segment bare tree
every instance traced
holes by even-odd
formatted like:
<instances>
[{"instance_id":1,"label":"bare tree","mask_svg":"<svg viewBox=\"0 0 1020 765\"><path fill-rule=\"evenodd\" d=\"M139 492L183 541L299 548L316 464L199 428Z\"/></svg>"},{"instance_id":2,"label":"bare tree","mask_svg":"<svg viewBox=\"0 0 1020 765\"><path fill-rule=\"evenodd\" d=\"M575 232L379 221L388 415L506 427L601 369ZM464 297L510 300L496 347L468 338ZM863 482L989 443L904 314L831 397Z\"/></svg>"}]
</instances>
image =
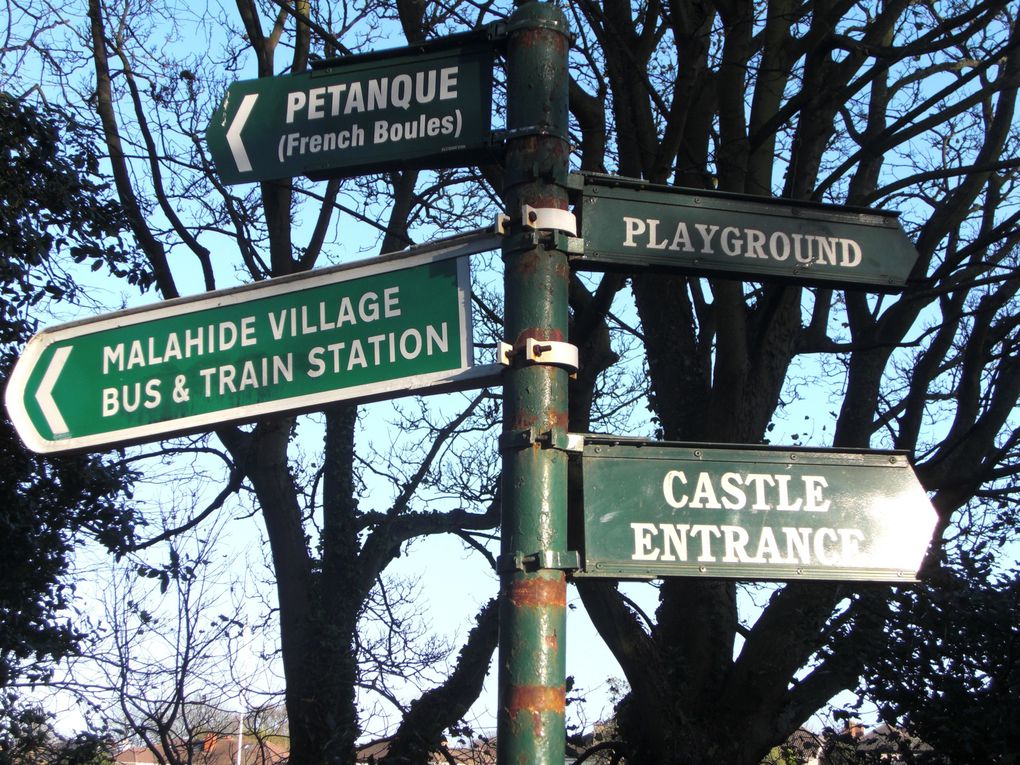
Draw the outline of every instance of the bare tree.
<instances>
[{"instance_id":1,"label":"bare tree","mask_svg":"<svg viewBox=\"0 0 1020 765\"><path fill-rule=\"evenodd\" d=\"M350 219L373 225L384 252L408 245L412 226L431 227L437 219L476 222L477 206L448 204L444 192L452 183L473 183L477 171L445 172L425 177L413 169L348 183L266 182L254 188L230 189L220 184L205 148L204 129L228 81L250 61L257 77L304 71L311 56L345 55L372 44L383 26L417 39L464 19L449 11L428 12L409 2L393 10L388 4L342 5L241 3L232 9L213 7L199 15L185 3L144 7L93 0L84 6L39 7L48 16L50 55L41 67L40 80L92 124L106 147L109 173L154 287L162 298L303 271L333 258ZM458 460L460 434L478 429L476 412L488 395L464 398L463 408L421 421L431 440L404 455L418 464L393 474L392 502L373 497L374 510L362 506L361 464L354 459L358 409L337 404L323 414L322 454L305 460L293 418L265 419L254 427L221 427L216 434L223 450L202 439L165 444L159 451L129 458L143 471L167 463L186 469L200 453L225 465L221 489L199 507L183 508L139 547L172 541L177 535L211 522L239 491L251 497L264 525L274 572L292 757L304 762L350 761L361 726L356 700L357 689L370 689L402 707L386 685L395 674L424 682L422 668L444 658L448 647L423 635L408 635L392 601L402 585L385 576L386 568L412 538L453 532L478 549L470 534L495 528L499 514L493 476L479 475L472 482L473 497L451 502L454 491L432 491L447 459ZM438 743L445 727L455 723L479 688L462 683L447 694L449 712L428 719L432 729L413 731L417 738ZM485 639L465 660L480 663L479 685L496 639L493 628L478 631ZM491 608L479 615L491 624ZM365 628L373 620L382 632Z\"/></svg>"},{"instance_id":2,"label":"bare tree","mask_svg":"<svg viewBox=\"0 0 1020 765\"><path fill-rule=\"evenodd\" d=\"M65 693L80 697L94 727L124 737L125 743L149 749L161 764L176 765L195 762L207 738L236 731L236 710L231 710L244 689L234 684L244 672L234 651L236 640L244 638L243 600L221 584L232 559L226 556L210 557L216 546L216 530L207 528L201 538L192 530L145 552L126 555L120 562L107 561L95 567L107 573L91 572L91 586L82 593L82 605L89 604L91 630L88 645L53 685Z\"/></svg>"},{"instance_id":3,"label":"bare tree","mask_svg":"<svg viewBox=\"0 0 1020 765\"><path fill-rule=\"evenodd\" d=\"M570 96L578 167L680 186L864 206L899 207L921 257L902 295L879 298L855 291L646 273L571 280L572 336L584 362L570 393L571 429L580 432L636 403L632 395L615 398L607 379L641 380L633 356L639 346L647 369L647 399L659 437L675 440L754 443L788 432L783 419L811 385L820 445L909 450L941 516L930 567L967 513L991 501L1014 502L1016 459L1018 233L1016 99L1020 62L1016 5L1008 2L807 2L579 0L568 7L577 32ZM256 280L306 269L327 259L327 242L341 241L338 213L377 221L383 249L406 245L416 223L467 224L479 207L461 209L448 202L451 181L502 183L499 166L437 176L406 171L358 182L264 182L256 189L228 190L211 171L200 133L225 82L252 58L258 77L305 70L309 57L362 49L395 24L409 41L503 17L509 9L495 4L402 3L355 6L241 2L217 27L194 25L188 8L167 8L162 26L130 7L90 0L82 37L67 47L58 84L71 102L95 107L117 190L161 296L176 296L186 263L204 290L230 279ZM464 487L464 503L429 502L449 445L477 424L489 400L483 395L431 421L430 437L410 469L371 458L372 470L396 478L395 499L382 510L363 509L355 408L338 404L325 413L323 459L302 484L292 418L268 418L252 428L219 428L229 466L225 492L251 491L266 530L275 573L293 755L300 762L351 761L358 729L358 624L386 567L409 540L438 533L471 534L495 528L499 503L489 461L470 463L487 474ZM860 646L881 643L889 614L885 589L796 582L775 589L767 606L745 623L733 583L674 578L660 585L655 620L644 620L612 584L579 584L585 606L623 668L632 691L619 707L619 733L635 761L756 763L835 693L855 686L862 668ZM429 747L460 713L458 701L413 734ZM205 50L173 59L174 39L203 29ZM82 83L72 59L84 51L93 74ZM234 256L227 276L217 254L227 247ZM381 201L389 207L352 210L360 200ZM464 649L462 659L482 662L486 652ZM491 200L492 187L473 198Z\"/></svg>"},{"instance_id":4,"label":"bare tree","mask_svg":"<svg viewBox=\"0 0 1020 765\"><path fill-rule=\"evenodd\" d=\"M635 274L631 282L649 369L649 399L664 437L676 440L761 443L797 396L793 383L804 376L831 412L822 445L853 447L887 446L910 450L942 520L930 566L959 514L991 497L1015 496L1017 375L1016 274L1018 240L1016 95L1020 62L1016 6L1005 2L960 3L616 2L572 4L585 58L572 91L584 167L606 166L622 175L692 187L866 206L899 206L921 257L902 296L875 299L864 292ZM862 669L860 647L883 639L885 590L793 582L777 590L754 623L742 624L734 583L671 579L662 583L654 623L649 630L612 585L579 584L586 607L625 671L633 692L619 709L621 728L638 762L757 762L835 693L854 686ZM586 412L574 410L574 428L584 428ZM606 95L611 102L606 118L598 104Z\"/></svg>"}]
</instances>

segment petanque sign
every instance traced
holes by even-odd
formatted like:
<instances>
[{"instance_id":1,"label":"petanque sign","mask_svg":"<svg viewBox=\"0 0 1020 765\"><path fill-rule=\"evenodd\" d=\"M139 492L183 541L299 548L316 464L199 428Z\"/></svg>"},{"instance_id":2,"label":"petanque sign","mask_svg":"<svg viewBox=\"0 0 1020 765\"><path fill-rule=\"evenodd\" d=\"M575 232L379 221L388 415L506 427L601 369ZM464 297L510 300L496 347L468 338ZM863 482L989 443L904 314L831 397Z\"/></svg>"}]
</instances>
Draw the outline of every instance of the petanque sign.
<instances>
[{"instance_id":1,"label":"petanque sign","mask_svg":"<svg viewBox=\"0 0 1020 765\"><path fill-rule=\"evenodd\" d=\"M700 275L737 276L758 280L779 278L785 281L848 287L858 286L884 292L902 289L919 255L899 225L897 213L654 185L615 176L584 175L581 214L584 256L571 262L579 269L602 270L617 268L686 272Z\"/></svg>"},{"instance_id":2,"label":"petanque sign","mask_svg":"<svg viewBox=\"0 0 1020 765\"><path fill-rule=\"evenodd\" d=\"M581 459L583 503L582 577L645 578L692 576L776 580L803 579L914 582L936 525L937 515L904 454L895 452L858 452L788 448L707 446L587 437Z\"/></svg>"},{"instance_id":3,"label":"petanque sign","mask_svg":"<svg viewBox=\"0 0 1020 765\"><path fill-rule=\"evenodd\" d=\"M472 367L469 267L464 254L482 249L459 245L372 260L116 313L45 330L31 339L14 369L5 394L6 407L20 436L34 451L51 453L126 444L211 428L221 423L251 420L264 415L315 410L341 399L363 401L413 393L482 386L495 368Z\"/></svg>"},{"instance_id":4,"label":"petanque sign","mask_svg":"<svg viewBox=\"0 0 1020 765\"><path fill-rule=\"evenodd\" d=\"M472 34L446 38L414 47L315 62L310 72L233 82L207 128L207 142L221 181L232 184L301 176L342 177L383 170L394 166L445 167L474 162L491 148L491 108L493 44L487 37Z\"/></svg>"}]
</instances>

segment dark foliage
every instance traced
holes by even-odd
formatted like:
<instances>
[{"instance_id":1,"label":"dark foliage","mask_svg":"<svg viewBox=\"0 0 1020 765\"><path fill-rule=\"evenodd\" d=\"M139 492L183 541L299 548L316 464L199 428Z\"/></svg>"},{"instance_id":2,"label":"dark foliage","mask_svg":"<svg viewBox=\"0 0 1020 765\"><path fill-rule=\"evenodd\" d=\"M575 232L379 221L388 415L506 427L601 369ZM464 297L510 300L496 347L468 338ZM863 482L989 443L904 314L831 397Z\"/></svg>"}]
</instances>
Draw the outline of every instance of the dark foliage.
<instances>
[{"instance_id":1,"label":"dark foliage","mask_svg":"<svg viewBox=\"0 0 1020 765\"><path fill-rule=\"evenodd\" d=\"M0 218L0 344L9 354L11 345L23 343L35 328L27 316L27 309L46 299L58 300L74 298L79 290L73 279L60 265L68 256L76 263L89 263L93 271L106 266L111 273L145 289L152 280L147 269L131 256L120 237L125 222L121 207L109 197L106 186L98 179L99 159L80 127L59 110L37 108L4 92L0 95Z\"/></svg>"},{"instance_id":2,"label":"dark foliage","mask_svg":"<svg viewBox=\"0 0 1020 765\"><path fill-rule=\"evenodd\" d=\"M132 538L132 516L125 503L131 481L130 472L93 455L49 459L30 453L21 443L5 413L0 420L0 547L3 551L3 575L0 582L0 748L4 752L34 748L42 720L39 711L22 705L17 688L47 679L54 663L74 651L81 636L68 617L75 586L65 579L71 548L84 532L116 551ZM123 221L118 206L107 198L94 176L98 168L96 156L68 123L61 132L61 113L42 110L0 93L0 152L0 250L0 382L5 384L21 345L35 329L24 312L41 301L71 299L78 289L61 264L68 257L79 262L88 261L145 285L145 272L131 265L119 236Z\"/></svg>"},{"instance_id":3,"label":"dark foliage","mask_svg":"<svg viewBox=\"0 0 1020 765\"><path fill-rule=\"evenodd\" d=\"M892 605L897 615L884 650L869 666L867 693L878 703L886 719L903 724L952 762L1020 763L1020 757L1020 609L1020 570L993 574L987 557L967 557L961 566L941 572L938 581L898 592Z\"/></svg>"},{"instance_id":4,"label":"dark foliage","mask_svg":"<svg viewBox=\"0 0 1020 765\"><path fill-rule=\"evenodd\" d=\"M35 681L45 678L47 672L36 662L64 657L80 637L68 621L58 615L67 608L73 595L73 585L61 581L77 532L86 530L114 549L132 534L130 515L124 508L122 493L131 478L124 470L116 469L94 457L42 458L28 452L21 444L6 417L0 423L0 463L5 467L0 476L0 549L4 550L4 575L0 580L0 686L6 687L16 679Z\"/></svg>"}]
</instances>

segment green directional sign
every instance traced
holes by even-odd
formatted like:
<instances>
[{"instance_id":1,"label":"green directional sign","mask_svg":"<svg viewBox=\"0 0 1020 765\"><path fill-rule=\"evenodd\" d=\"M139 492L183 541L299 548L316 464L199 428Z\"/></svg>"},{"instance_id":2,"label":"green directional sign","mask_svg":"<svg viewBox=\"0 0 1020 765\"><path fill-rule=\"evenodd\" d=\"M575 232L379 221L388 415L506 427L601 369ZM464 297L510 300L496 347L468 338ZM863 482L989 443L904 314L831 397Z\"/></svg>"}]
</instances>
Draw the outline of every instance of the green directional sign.
<instances>
[{"instance_id":1,"label":"green directional sign","mask_svg":"<svg viewBox=\"0 0 1020 765\"><path fill-rule=\"evenodd\" d=\"M381 171L394 166L445 167L475 161L491 149L491 107L493 44L486 36L462 35L409 48L317 62L311 72L234 82L207 127L207 143L222 182L232 184L299 176L338 177Z\"/></svg>"},{"instance_id":2,"label":"green directional sign","mask_svg":"<svg viewBox=\"0 0 1020 765\"><path fill-rule=\"evenodd\" d=\"M583 566L578 576L626 578L689 576L776 580L807 579L903 582L915 580L936 524L937 515L904 454L896 452L858 452L762 447L697 446L626 439L586 438L580 462L583 488L583 517L580 521Z\"/></svg>"},{"instance_id":3,"label":"green directional sign","mask_svg":"<svg viewBox=\"0 0 1020 765\"><path fill-rule=\"evenodd\" d=\"M572 263L581 269L602 270L617 268L677 271L720 276L731 275L761 280L773 278L844 287L861 286L876 291L894 291L903 287L919 255L899 225L897 213L653 185L614 176L585 175L580 218L585 255Z\"/></svg>"},{"instance_id":4,"label":"green directional sign","mask_svg":"<svg viewBox=\"0 0 1020 765\"><path fill-rule=\"evenodd\" d=\"M461 255L483 250L457 245L309 273L118 313L46 330L31 340L14 369L5 394L7 408L19 434L32 450L56 452L136 442L276 413L308 411L338 400L367 400L481 385L494 374L493 367L472 367L468 263Z\"/></svg>"}]
</instances>

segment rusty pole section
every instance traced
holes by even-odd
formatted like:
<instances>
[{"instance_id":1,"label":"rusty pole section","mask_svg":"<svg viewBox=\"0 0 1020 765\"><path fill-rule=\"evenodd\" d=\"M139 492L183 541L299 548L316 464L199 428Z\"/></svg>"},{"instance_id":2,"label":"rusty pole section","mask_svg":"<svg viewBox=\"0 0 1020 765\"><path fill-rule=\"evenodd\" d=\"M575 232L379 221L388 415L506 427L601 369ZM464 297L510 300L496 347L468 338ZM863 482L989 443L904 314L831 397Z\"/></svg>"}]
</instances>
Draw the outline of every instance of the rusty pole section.
<instances>
[{"instance_id":1,"label":"rusty pole section","mask_svg":"<svg viewBox=\"0 0 1020 765\"><path fill-rule=\"evenodd\" d=\"M567 454L558 447L567 434L567 370L526 355L527 341L566 343L567 335L568 263L554 233L542 228L542 216L522 214L523 204L542 212L567 210L568 143L567 64L570 35L565 15L551 3L521 2L508 21L507 78L507 147L503 199L511 223L502 249L505 266L505 341L514 348L504 378L504 423L502 439L502 522L497 756L499 765L563 765L565 750L565 657L566 579L561 563L566 546Z\"/></svg>"}]
</instances>

